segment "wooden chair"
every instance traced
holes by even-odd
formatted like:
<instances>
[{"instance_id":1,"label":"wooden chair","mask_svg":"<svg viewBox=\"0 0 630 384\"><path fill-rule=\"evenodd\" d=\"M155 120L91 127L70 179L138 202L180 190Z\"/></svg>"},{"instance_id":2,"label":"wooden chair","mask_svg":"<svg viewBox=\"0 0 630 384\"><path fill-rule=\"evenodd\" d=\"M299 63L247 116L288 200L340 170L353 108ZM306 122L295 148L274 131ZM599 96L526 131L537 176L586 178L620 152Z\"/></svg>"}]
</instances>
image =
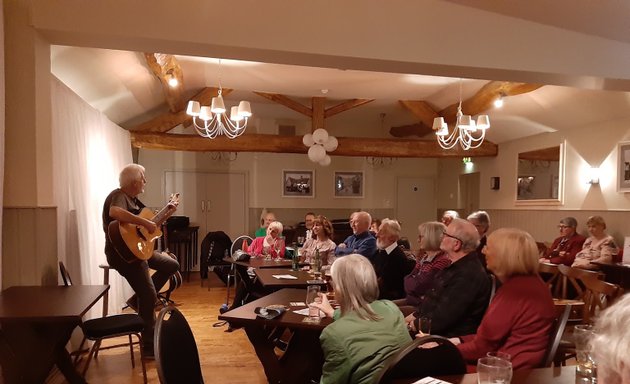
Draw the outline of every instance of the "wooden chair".
<instances>
[{"instance_id":1,"label":"wooden chair","mask_svg":"<svg viewBox=\"0 0 630 384\"><path fill-rule=\"evenodd\" d=\"M585 287L585 290L583 299L585 303L584 312L583 323L588 324L592 323L594 318L603 310L614 303L623 294L624 290L619 285L606 282L601 280L596 276L584 276L581 280Z\"/></svg>"},{"instance_id":2,"label":"wooden chair","mask_svg":"<svg viewBox=\"0 0 630 384\"><path fill-rule=\"evenodd\" d=\"M584 284L581 282L584 277L591 276L595 277L600 280L603 276L600 272L566 266L567 265L558 265L558 269L563 276L562 291L563 298L571 299L582 300L584 295ZM569 283L576 293L573 295L568 295Z\"/></svg>"},{"instance_id":3,"label":"wooden chair","mask_svg":"<svg viewBox=\"0 0 630 384\"><path fill-rule=\"evenodd\" d=\"M566 299L563 295L562 289L563 283L563 276L560 272L558 265L550 263L544 263L540 262L539 265L539 272L540 276L543 280L549 287L553 298L557 298Z\"/></svg>"},{"instance_id":4,"label":"wooden chair","mask_svg":"<svg viewBox=\"0 0 630 384\"><path fill-rule=\"evenodd\" d=\"M466 364L461 354L455 345L450 342L447 338L434 335L428 335L414 340L395 354L386 360L385 364L375 383L388 383L403 379L419 379L428 376L457 375L466 373ZM438 343L437 347L429 349L419 349L418 347L430 342Z\"/></svg>"},{"instance_id":5,"label":"wooden chair","mask_svg":"<svg viewBox=\"0 0 630 384\"><path fill-rule=\"evenodd\" d=\"M557 317L554 322L550 336L549 343L543 360L540 367L550 367L556 359L556 355L570 315L572 307L570 303L563 305L556 305Z\"/></svg>"},{"instance_id":6,"label":"wooden chair","mask_svg":"<svg viewBox=\"0 0 630 384\"><path fill-rule=\"evenodd\" d=\"M82 322L81 327L84 333L84 337L78 349L81 352L87 339L94 342L94 343L88 354L88 357L82 372L84 378L92 358L97 358L102 341L106 339L124 336L128 337L129 342L124 344L119 344L108 348L123 346L128 346L130 350L132 367L136 367L134 357L132 335L136 336L138 340L138 345L142 346L142 338L141 333L144 329L144 321L136 314L126 314L107 316L108 294L106 291L104 298L103 317L87 320ZM72 285L72 280L62 261L59 261L59 267L64 285L68 286ZM141 365L145 384L147 383L146 369L142 349L140 346ZM104 275L104 284L108 286L109 280L108 267L100 266L106 271ZM80 352L75 357L74 364L76 365L80 356Z\"/></svg>"}]
</instances>

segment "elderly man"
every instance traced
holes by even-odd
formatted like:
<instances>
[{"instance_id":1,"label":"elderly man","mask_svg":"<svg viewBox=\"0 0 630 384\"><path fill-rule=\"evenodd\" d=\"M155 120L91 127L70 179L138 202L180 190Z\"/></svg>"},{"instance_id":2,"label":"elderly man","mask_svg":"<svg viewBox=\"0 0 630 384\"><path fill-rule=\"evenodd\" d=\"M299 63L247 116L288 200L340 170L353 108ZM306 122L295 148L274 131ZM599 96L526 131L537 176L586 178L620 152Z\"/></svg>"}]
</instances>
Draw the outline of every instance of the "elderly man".
<instances>
[{"instance_id":1,"label":"elderly man","mask_svg":"<svg viewBox=\"0 0 630 384\"><path fill-rule=\"evenodd\" d=\"M376 252L376 240L368 230L371 224L372 219L369 213L360 211L361 212L354 212L350 218L350 224L353 231L353 235L349 236L345 241L337 246L335 253L336 257L352 254L360 254L371 260Z\"/></svg>"},{"instance_id":2,"label":"elderly man","mask_svg":"<svg viewBox=\"0 0 630 384\"><path fill-rule=\"evenodd\" d=\"M576 219L572 217L566 217L561 219L558 225L560 236L554 240L552 246L545 251L544 257L540 259L541 262L545 262L570 266L574 261L577 253L581 251L586 238L576 232L576 229L578 224Z\"/></svg>"},{"instance_id":3,"label":"elderly man","mask_svg":"<svg viewBox=\"0 0 630 384\"><path fill-rule=\"evenodd\" d=\"M434 288L428 292L417 311L406 318L410 329L416 330L416 319L420 317L428 317L432 319L431 333L451 337L455 337L475 333L488 306L491 290L491 280L476 255L475 251L479 242L479 235L474 225L464 219L454 219L444 232L440 248L446 252L452 264L436 274Z\"/></svg>"},{"instance_id":4,"label":"elderly man","mask_svg":"<svg viewBox=\"0 0 630 384\"><path fill-rule=\"evenodd\" d=\"M129 164L121 172L119 178L120 188L116 189L109 194L104 203L102 214L103 228L105 232L105 253L108 264L119 272L128 282L136 294L126 302L132 307L138 309L138 313L145 323L145 328L142 334L144 357L153 357L153 339L155 319L154 309L157 298L156 288L158 291L179 268L178 262L167 255L156 251L147 261L140 260L128 262L121 257L118 250L108 234L108 226L112 221L117 220L122 223L129 223L146 228L149 233L154 233L157 228L155 223L138 215L145 206L137 197L144 192L144 187L146 183L144 166L136 164ZM149 268L156 271L151 277L149 274Z\"/></svg>"},{"instance_id":5,"label":"elderly man","mask_svg":"<svg viewBox=\"0 0 630 384\"><path fill-rule=\"evenodd\" d=\"M480 237L479 245L476 250L478 256L480 261L485 269L486 265L485 255L482 253L482 249L485 247L487 240L487 236L490 225L490 218L487 212L481 210L471 213L467 218L467 220L474 225L478 232Z\"/></svg>"},{"instance_id":6,"label":"elderly man","mask_svg":"<svg viewBox=\"0 0 630 384\"><path fill-rule=\"evenodd\" d=\"M379 299L386 299L393 300L400 299L405 297L404 282L404 277L410 273L414 266L415 262L408 259L403 251L398 245L398 241L400 237L401 227L397 220L383 219L377 233L377 251L374 257L373 263L378 281L379 287Z\"/></svg>"}]
</instances>

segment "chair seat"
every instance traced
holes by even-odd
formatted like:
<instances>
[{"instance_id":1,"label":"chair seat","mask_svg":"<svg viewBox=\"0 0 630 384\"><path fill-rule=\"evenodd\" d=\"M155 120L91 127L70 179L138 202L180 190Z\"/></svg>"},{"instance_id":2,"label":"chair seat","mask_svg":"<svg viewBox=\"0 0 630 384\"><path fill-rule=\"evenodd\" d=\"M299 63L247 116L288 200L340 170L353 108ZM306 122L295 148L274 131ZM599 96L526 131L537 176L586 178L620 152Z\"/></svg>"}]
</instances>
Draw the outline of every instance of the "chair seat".
<instances>
[{"instance_id":1,"label":"chair seat","mask_svg":"<svg viewBox=\"0 0 630 384\"><path fill-rule=\"evenodd\" d=\"M87 338L104 338L111 337L118 334L135 333L140 333L144 328L144 321L136 314L121 314L101 318L97 318L89 320L83 322L82 327L84 333Z\"/></svg>"}]
</instances>

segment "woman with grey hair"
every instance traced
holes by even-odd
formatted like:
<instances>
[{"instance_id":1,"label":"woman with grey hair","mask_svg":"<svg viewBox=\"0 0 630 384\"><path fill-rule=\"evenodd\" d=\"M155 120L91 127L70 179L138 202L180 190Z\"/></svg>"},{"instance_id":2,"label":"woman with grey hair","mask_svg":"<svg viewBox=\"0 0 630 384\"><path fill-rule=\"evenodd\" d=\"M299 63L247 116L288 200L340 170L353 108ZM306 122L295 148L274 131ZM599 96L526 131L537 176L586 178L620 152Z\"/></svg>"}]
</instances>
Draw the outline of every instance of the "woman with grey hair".
<instances>
[{"instance_id":1,"label":"woman with grey hair","mask_svg":"<svg viewBox=\"0 0 630 384\"><path fill-rule=\"evenodd\" d=\"M591 270L598 270L600 267L592 262L611 263L618 253L619 249L613 237L605 233L606 224L602 216L591 216L587 221L587 227L591 236L584 242L582 250L576 254L575 260L571 266Z\"/></svg>"},{"instance_id":2,"label":"woman with grey hair","mask_svg":"<svg viewBox=\"0 0 630 384\"><path fill-rule=\"evenodd\" d=\"M321 302L313 304L335 321L324 329L320 337L320 342L325 358L321 383L364 383L373 382L384 366L386 360L411 341L402 314L393 302L386 300L378 300L379 290L375 272L369 260L364 255L352 254L335 260L331 268L332 280L336 300L341 307L335 311L330 304L326 295L320 294Z\"/></svg>"},{"instance_id":3,"label":"woman with grey hair","mask_svg":"<svg viewBox=\"0 0 630 384\"><path fill-rule=\"evenodd\" d=\"M559 221L558 228L560 233L560 237L556 238L550 248L546 250L544 255L539 261L556 264L563 264L569 266L573 263L576 255L582 248L586 238L576 233L576 229L578 224L576 219L572 217L565 217Z\"/></svg>"},{"instance_id":4,"label":"woman with grey hair","mask_svg":"<svg viewBox=\"0 0 630 384\"><path fill-rule=\"evenodd\" d=\"M284 258L285 246L283 239L281 237L283 230L283 224L277 221L268 224L266 236L256 237L248 249L248 253L255 256L269 255L273 258Z\"/></svg>"},{"instance_id":5,"label":"woman with grey hair","mask_svg":"<svg viewBox=\"0 0 630 384\"><path fill-rule=\"evenodd\" d=\"M597 363L597 382L600 384L619 384L630 383L630 355L628 352L630 349L630 332L628 332L628 326L630 323L630 295L626 294L612 306L603 311L597 320L595 326L595 336L591 343L595 360Z\"/></svg>"}]
</instances>

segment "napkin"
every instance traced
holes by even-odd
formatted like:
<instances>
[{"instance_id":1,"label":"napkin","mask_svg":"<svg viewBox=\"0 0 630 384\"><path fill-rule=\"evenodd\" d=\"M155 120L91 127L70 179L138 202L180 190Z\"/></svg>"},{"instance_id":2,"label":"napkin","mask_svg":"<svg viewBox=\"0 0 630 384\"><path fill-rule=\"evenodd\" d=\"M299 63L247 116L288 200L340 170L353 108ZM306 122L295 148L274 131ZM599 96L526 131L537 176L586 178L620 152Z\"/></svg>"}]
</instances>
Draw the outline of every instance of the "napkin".
<instances>
[{"instance_id":1,"label":"napkin","mask_svg":"<svg viewBox=\"0 0 630 384\"><path fill-rule=\"evenodd\" d=\"M422 379L413 383L414 384L452 384L449 382L441 380L431 377L426 377Z\"/></svg>"},{"instance_id":2,"label":"napkin","mask_svg":"<svg viewBox=\"0 0 630 384\"><path fill-rule=\"evenodd\" d=\"M289 274L284 274L286 275L271 275L275 278L278 279L289 279L293 280L294 279L298 279L297 277Z\"/></svg>"}]
</instances>

